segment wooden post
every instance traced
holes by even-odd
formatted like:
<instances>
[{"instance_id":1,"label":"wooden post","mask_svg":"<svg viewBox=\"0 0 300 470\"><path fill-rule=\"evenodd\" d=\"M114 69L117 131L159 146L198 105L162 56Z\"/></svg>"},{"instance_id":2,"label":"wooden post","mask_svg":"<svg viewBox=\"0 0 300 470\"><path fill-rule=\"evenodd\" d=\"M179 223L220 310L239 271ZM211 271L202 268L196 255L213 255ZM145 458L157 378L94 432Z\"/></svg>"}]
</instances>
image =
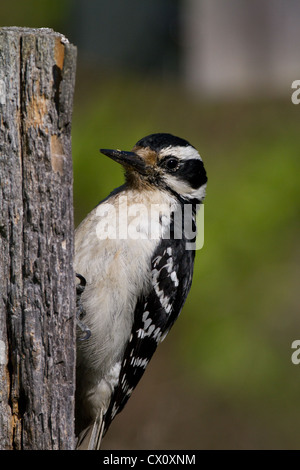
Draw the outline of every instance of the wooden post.
<instances>
[{"instance_id":1,"label":"wooden post","mask_svg":"<svg viewBox=\"0 0 300 470\"><path fill-rule=\"evenodd\" d=\"M71 121L76 61L76 48L61 35L49 29L0 28L0 449L74 449L75 335L75 281L72 263L73 255L73 211L71 141Z\"/></svg>"}]
</instances>

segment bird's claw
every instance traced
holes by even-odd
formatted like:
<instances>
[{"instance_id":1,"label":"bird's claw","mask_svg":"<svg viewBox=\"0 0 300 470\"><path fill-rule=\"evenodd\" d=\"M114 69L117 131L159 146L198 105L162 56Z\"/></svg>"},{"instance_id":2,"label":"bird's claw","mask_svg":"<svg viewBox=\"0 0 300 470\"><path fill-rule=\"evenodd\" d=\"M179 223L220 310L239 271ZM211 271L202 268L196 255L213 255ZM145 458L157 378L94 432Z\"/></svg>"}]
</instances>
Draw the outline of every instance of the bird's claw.
<instances>
[{"instance_id":1,"label":"bird's claw","mask_svg":"<svg viewBox=\"0 0 300 470\"><path fill-rule=\"evenodd\" d=\"M89 339L91 335L91 331L78 317L77 320L77 326L86 334L82 337L78 339L81 341L83 341Z\"/></svg>"},{"instance_id":2,"label":"bird's claw","mask_svg":"<svg viewBox=\"0 0 300 470\"><path fill-rule=\"evenodd\" d=\"M91 334L91 330L86 326L84 322L82 322L82 318L85 316L85 312L81 302L81 296L85 289L86 285L86 279L81 275L77 273L76 272L76 277L81 281L77 284L76 289L76 319L78 327L85 333L84 337L80 338L80 341L86 340L90 338Z\"/></svg>"}]
</instances>

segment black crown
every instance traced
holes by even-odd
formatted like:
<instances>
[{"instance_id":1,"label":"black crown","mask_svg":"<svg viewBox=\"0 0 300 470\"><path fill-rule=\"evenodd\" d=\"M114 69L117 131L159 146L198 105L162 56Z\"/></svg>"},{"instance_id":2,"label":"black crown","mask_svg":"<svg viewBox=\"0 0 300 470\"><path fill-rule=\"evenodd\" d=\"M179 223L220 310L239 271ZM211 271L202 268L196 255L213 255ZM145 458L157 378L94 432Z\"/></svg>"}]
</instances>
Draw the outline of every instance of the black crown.
<instances>
[{"instance_id":1,"label":"black crown","mask_svg":"<svg viewBox=\"0 0 300 470\"><path fill-rule=\"evenodd\" d=\"M171 146L180 146L184 147L191 146L189 142L183 139L167 133L157 133L155 134L151 134L143 138L136 143L136 145L144 148L148 147L152 150L159 151L164 148Z\"/></svg>"}]
</instances>

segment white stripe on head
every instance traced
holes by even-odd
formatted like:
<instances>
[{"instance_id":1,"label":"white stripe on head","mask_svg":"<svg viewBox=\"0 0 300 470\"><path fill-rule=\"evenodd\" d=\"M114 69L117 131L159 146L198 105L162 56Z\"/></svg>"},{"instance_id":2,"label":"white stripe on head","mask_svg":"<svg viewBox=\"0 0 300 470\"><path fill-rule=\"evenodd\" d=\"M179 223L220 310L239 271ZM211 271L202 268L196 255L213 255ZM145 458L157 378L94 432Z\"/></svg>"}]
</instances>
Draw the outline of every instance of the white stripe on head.
<instances>
[{"instance_id":1,"label":"white stripe on head","mask_svg":"<svg viewBox=\"0 0 300 470\"><path fill-rule=\"evenodd\" d=\"M170 146L162 149L159 153L160 158L162 158L168 156L173 156L179 159L179 160L183 160L198 159L202 161L202 160L198 152L195 148L190 145L188 146Z\"/></svg>"}]
</instances>

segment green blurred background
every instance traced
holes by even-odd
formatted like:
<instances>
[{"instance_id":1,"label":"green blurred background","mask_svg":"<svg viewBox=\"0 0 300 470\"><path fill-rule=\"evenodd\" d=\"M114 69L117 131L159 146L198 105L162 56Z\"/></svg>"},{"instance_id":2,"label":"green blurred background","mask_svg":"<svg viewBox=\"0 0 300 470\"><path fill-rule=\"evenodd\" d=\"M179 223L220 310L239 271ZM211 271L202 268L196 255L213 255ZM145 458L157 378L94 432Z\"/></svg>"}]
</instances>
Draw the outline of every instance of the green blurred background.
<instances>
[{"instance_id":1,"label":"green blurred background","mask_svg":"<svg viewBox=\"0 0 300 470\"><path fill-rule=\"evenodd\" d=\"M127 15L119 1L39 0L0 0L1 22L3 26L51 27L67 36L78 48L78 68L73 119L74 201L76 225L104 197L123 181L122 169L99 153L99 147L130 149L138 139L153 132L169 132L189 140L200 152L204 160L209 179L205 207L205 245L197 254L192 290L181 315L165 342L161 345L124 411L116 418L104 440L104 449L299 449L300 367L291 362L291 343L300 337L299 290L300 135L299 130L300 107L291 103L291 82L300 78L300 56L295 53L287 64L280 40L287 42L285 51L294 50L297 32L291 21L300 10L294 1L254 1L246 22L236 1L211 0L210 7L206 1L163 1L141 2L148 11L138 10L138 1L127 1ZM199 52L193 52L193 37L200 27ZM242 33L245 41L231 40L240 50L230 54L230 38L238 38ZM281 35L279 26L296 35ZM195 25L196 11L204 13ZM209 72L213 60L215 69L216 73ZM243 86L229 87L235 81ZM278 28L275 37L272 28Z\"/></svg>"}]
</instances>

